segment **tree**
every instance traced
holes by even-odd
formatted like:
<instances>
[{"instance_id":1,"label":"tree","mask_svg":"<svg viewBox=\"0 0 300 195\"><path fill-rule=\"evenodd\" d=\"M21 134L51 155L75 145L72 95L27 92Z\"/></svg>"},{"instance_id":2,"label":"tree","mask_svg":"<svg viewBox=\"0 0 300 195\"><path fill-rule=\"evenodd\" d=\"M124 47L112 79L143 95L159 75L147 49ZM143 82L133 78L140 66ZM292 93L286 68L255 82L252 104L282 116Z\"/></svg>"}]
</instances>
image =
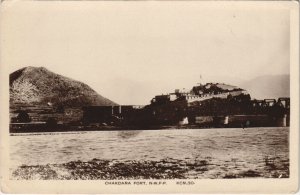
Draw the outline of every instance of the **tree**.
<instances>
[{"instance_id":1,"label":"tree","mask_svg":"<svg viewBox=\"0 0 300 195\"><path fill-rule=\"evenodd\" d=\"M18 110L17 122L26 123L31 122L31 119L29 115L26 111L20 110L19 112Z\"/></svg>"}]
</instances>

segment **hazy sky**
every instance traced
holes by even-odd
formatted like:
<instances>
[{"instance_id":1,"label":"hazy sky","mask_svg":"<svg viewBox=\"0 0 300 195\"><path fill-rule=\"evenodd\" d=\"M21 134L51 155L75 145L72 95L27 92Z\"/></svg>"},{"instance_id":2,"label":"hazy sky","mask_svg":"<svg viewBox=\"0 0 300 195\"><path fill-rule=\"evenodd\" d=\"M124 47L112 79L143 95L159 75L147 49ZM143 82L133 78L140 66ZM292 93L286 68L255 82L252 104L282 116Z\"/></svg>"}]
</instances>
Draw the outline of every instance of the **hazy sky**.
<instances>
[{"instance_id":1,"label":"hazy sky","mask_svg":"<svg viewBox=\"0 0 300 195\"><path fill-rule=\"evenodd\" d=\"M199 82L200 74L206 82L222 81L237 84L243 80L249 80L261 75L276 74L289 74L289 11L285 9L261 7L243 9L239 6L231 6L207 7L196 1L186 2L127 1L107 2L91 2L87 1L74 3L68 2L46 2L32 2L12 3L4 9L2 44L2 63L10 67L10 73L24 66L43 66L54 72L83 82L89 85L100 94L120 104L147 104L154 95L173 91L176 88L188 88Z\"/></svg>"}]
</instances>

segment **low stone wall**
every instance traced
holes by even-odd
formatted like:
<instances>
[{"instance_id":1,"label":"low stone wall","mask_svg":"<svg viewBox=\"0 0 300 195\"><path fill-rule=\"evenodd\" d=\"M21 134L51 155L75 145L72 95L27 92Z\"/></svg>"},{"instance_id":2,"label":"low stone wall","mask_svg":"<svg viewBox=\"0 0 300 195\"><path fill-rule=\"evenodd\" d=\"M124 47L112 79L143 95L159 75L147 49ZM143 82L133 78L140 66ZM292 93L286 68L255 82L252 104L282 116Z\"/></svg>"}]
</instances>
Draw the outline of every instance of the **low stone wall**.
<instances>
[{"instance_id":1,"label":"low stone wall","mask_svg":"<svg viewBox=\"0 0 300 195\"><path fill-rule=\"evenodd\" d=\"M10 119L11 123L19 122L23 122L22 121L18 121L17 117L18 117L20 111L23 111L27 113L33 123L38 122L46 122L50 119L54 119L57 123L66 124L70 123L79 122L82 120L83 114L82 108L77 107L71 108L64 108L60 110L56 108L49 106L42 105L30 106L22 106L14 105L10 107Z\"/></svg>"},{"instance_id":2,"label":"low stone wall","mask_svg":"<svg viewBox=\"0 0 300 195\"><path fill-rule=\"evenodd\" d=\"M197 116L196 115L194 124L201 126L222 127L253 127L262 126L260 127L269 126L284 127L289 126L289 119L287 116L279 117L274 117L267 115L231 115L227 116L220 116L216 117L210 116Z\"/></svg>"}]
</instances>

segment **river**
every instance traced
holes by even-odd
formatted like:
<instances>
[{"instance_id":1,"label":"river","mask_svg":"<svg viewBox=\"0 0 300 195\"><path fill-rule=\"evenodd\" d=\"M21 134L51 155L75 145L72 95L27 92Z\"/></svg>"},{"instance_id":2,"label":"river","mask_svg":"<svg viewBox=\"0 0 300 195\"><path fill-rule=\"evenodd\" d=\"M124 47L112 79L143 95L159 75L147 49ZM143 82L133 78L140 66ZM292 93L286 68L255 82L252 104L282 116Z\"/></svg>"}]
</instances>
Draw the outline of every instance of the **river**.
<instances>
[{"instance_id":1,"label":"river","mask_svg":"<svg viewBox=\"0 0 300 195\"><path fill-rule=\"evenodd\" d=\"M254 170L261 171L266 169L266 159L274 158L278 165L278 170L284 169L284 175L288 178L289 146L289 128L268 127L268 128L229 129L185 129L163 130L146 130L124 131L91 131L71 132L37 133L25 133L11 134L10 139L10 150L11 170L13 171L22 165L24 166L35 165L60 164L75 161L87 162L93 159L99 159L113 161L154 161L158 162L164 159L173 159L185 161L192 161L195 159L204 159L209 160L210 168L202 175L197 174L197 178L215 178L219 175L228 171L247 170ZM262 177L276 177L279 175L268 175L267 172Z\"/></svg>"}]
</instances>

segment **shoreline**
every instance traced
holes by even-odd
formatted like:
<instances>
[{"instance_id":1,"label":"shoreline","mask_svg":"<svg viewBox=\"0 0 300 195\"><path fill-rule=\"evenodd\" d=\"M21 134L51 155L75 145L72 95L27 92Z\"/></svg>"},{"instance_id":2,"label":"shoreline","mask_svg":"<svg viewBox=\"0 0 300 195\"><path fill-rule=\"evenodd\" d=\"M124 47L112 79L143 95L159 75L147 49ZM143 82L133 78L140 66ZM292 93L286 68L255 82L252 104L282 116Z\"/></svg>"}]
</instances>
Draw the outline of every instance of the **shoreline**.
<instances>
[{"instance_id":1,"label":"shoreline","mask_svg":"<svg viewBox=\"0 0 300 195\"><path fill-rule=\"evenodd\" d=\"M94 131L123 131L154 130L159 130L182 129L213 129L230 128L245 129L252 128L281 127L279 126L274 126L276 125L270 126L271 125L261 126L251 126L247 127L235 125L225 126L227 125L217 126L212 126L190 125L183 125L149 126L111 126L89 125L86 126L82 125L65 125L49 126L43 125L27 124L24 126L17 126L13 128L10 125L9 132L10 134L15 133L26 133L49 132L71 132Z\"/></svg>"},{"instance_id":2,"label":"shoreline","mask_svg":"<svg viewBox=\"0 0 300 195\"><path fill-rule=\"evenodd\" d=\"M143 129L127 130L121 129L123 130L96 130L98 129L92 130L84 130L78 131L74 130L64 131L43 131L25 132L11 132L10 131L9 136L17 136L36 135L42 135L49 134L47 135L64 134L84 134L90 132L105 132L109 131L113 132L120 131L152 131L171 130L179 130L183 129L190 130L207 130L212 129L210 130L217 129L242 129L240 128L180 128L174 129L170 128L166 128L164 129ZM250 129L261 128L283 128L281 129L290 128L288 127L247 127L249 128L244 128L244 130Z\"/></svg>"}]
</instances>

